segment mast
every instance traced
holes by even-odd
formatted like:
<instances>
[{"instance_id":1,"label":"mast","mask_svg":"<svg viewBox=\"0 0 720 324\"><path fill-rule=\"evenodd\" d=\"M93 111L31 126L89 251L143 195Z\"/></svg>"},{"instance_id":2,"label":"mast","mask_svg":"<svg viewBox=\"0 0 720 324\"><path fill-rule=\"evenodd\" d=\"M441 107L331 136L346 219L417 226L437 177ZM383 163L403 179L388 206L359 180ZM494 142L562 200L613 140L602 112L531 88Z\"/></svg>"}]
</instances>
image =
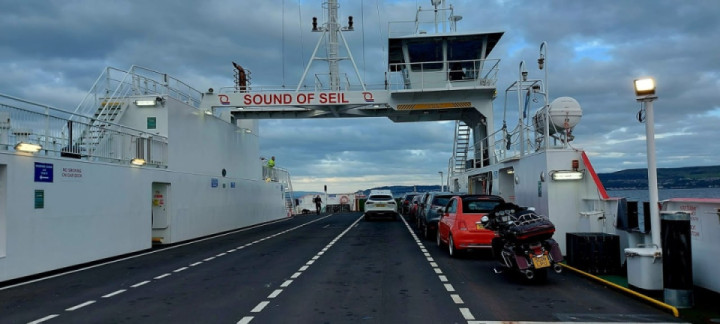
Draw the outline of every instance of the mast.
<instances>
[{"instance_id":1,"label":"mast","mask_svg":"<svg viewBox=\"0 0 720 324\"><path fill-rule=\"evenodd\" d=\"M327 2L328 18L327 28L329 33L327 46L328 50L328 59L330 84L331 90L339 90L339 78L338 37L340 32L339 25L337 21L338 15L338 5L337 0L330 0Z\"/></svg>"},{"instance_id":2,"label":"mast","mask_svg":"<svg viewBox=\"0 0 720 324\"><path fill-rule=\"evenodd\" d=\"M339 61L349 59L353 66L357 77L363 89L366 90L365 86L346 40L342 34L342 31L353 31L353 16L348 16L348 25L342 28L338 20L338 9L339 7L338 0L328 0L322 5L327 11L328 21L322 26L318 27L317 18L313 16L313 32L321 32L323 33L318 42L298 84L296 91L300 90L310 68L314 60L324 60L328 62L329 74L329 89L337 91L341 90L341 81L339 67ZM321 44L327 36L326 47L327 57L316 57ZM348 57L339 57L339 49L341 39L347 52Z\"/></svg>"}]
</instances>

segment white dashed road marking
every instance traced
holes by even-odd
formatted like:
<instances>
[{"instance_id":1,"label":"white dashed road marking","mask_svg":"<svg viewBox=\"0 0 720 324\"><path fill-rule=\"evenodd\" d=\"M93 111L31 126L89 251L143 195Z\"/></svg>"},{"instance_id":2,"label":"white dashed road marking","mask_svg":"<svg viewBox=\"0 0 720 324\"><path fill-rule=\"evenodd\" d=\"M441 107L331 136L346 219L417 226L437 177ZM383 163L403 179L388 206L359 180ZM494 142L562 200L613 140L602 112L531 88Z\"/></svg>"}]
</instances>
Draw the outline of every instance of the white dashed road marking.
<instances>
[{"instance_id":1,"label":"white dashed road marking","mask_svg":"<svg viewBox=\"0 0 720 324\"><path fill-rule=\"evenodd\" d=\"M237 324L247 324L251 322L254 317L252 316L247 316L245 317L243 317L239 322L238 320Z\"/></svg>"},{"instance_id":2,"label":"white dashed road marking","mask_svg":"<svg viewBox=\"0 0 720 324\"><path fill-rule=\"evenodd\" d=\"M472 314L468 308L460 308L460 311L465 319L468 320L474 320L475 318Z\"/></svg>"},{"instance_id":3,"label":"white dashed road marking","mask_svg":"<svg viewBox=\"0 0 720 324\"><path fill-rule=\"evenodd\" d=\"M356 227L357 223L363 218L361 216L352 224L341 233L334 239L329 243L319 252L314 256L307 262L296 272L291 276L294 279L298 277L305 271L329 249L333 245L352 228ZM263 301L250 311L253 313L258 313L262 311L271 301ZM246 324L251 322L254 318L254 316L246 316L236 323L241 324ZM284 291L283 289L276 289L266 298L271 299L275 298ZM285 280L279 287L286 288L292 284L294 280Z\"/></svg>"},{"instance_id":4,"label":"white dashed road marking","mask_svg":"<svg viewBox=\"0 0 720 324\"><path fill-rule=\"evenodd\" d=\"M219 257L221 257L251 245L300 228L331 216L332 214L317 219L274 234L261 239L227 251L207 258L203 260L205 263ZM61 274L27 282L21 284L0 288L2 290L39 281L57 277L64 275L94 268L104 265L110 264L158 252L154 251L126 258L121 259ZM179 247L197 243L211 239L245 231L246 229L240 230L212 237L178 245L163 250L173 249ZM66 309L66 311L74 311L92 304L97 301L91 300ZM60 316L59 314L52 314L29 323L34 324L41 323ZM189 265L189 267L182 267L172 271L178 273L188 269L188 268L198 266L204 262L198 261ZM125 292L126 288L101 296L104 298L109 298ZM149 279L135 284L129 287L136 288L145 285L151 282ZM248 323L255 317L251 316L246 316L237 323ZM166 273L153 278L157 280L173 275L170 273ZM261 302L256 308L260 307L258 312L270 302ZM282 290L278 289L268 298L275 298ZM287 286L293 280L287 280ZM276 223L272 222L267 224Z\"/></svg>"},{"instance_id":5,"label":"white dashed road marking","mask_svg":"<svg viewBox=\"0 0 720 324\"><path fill-rule=\"evenodd\" d=\"M93 300L89 301L88 301L66 309L66 311L74 311L76 310L92 304L96 302Z\"/></svg>"},{"instance_id":6,"label":"white dashed road marking","mask_svg":"<svg viewBox=\"0 0 720 324\"><path fill-rule=\"evenodd\" d=\"M131 286L132 288L136 288L144 285L150 282L151 281L143 281Z\"/></svg>"},{"instance_id":7,"label":"white dashed road marking","mask_svg":"<svg viewBox=\"0 0 720 324\"><path fill-rule=\"evenodd\" d=\"M54 318L60 316L57 314L53 314L42 318L28 323L29 324L38 324Z\"/></svg>"},{"instance_id":8,"label":"white dashed road marking","mask_svg":"<svg viewBox=\"0 0 720 324\"><path fill-rule=\"evenodd\" d=\"M460 296L456 294L451 295L451 297L456 304L464 304L464 303Z\"/></svg>"},{"instance_id":9,"label":"white dashed road marking","mask_svg":"<svg viewBox=\"0 0 720 324\"><path fill-rule=\"evenodd\" d=\"M262 311L269 303L269 301L261 301L256 307L251 310L252 313L257 313Z\"/></svg>"},{"instance_id":10,"label":"white dashed road marking","mask_svg":"<svg viewBox=\"0 0 720 324\"><path fill-rule=\"evenodd\" d=\"M432 257L422 242L418 238L411 227L403 217L399 218L404 222L406 227L419 246L420 251L426 258L433 271L437 274L439 279L443 284L445 288L448 292L455 292L455 288L449 282L447 276L444 275L442 270ZM475 319L474 317L468 308L459 308L460 312L466 321ZM465 304L459 294L450 294L450 296L456 305L460 305Z\"/></svg>"},{"instance_id":11,"label":"white dashed road marking","mask_svg":"<svg viewBox=\"0 0 720 324\"><path fill-rule=\"evenodd\" d=\"M122 293L126 291L126 289L122 289L117 291L105 295L101 297L105 298L109 298Z\"/></svg>"}]
</instances>

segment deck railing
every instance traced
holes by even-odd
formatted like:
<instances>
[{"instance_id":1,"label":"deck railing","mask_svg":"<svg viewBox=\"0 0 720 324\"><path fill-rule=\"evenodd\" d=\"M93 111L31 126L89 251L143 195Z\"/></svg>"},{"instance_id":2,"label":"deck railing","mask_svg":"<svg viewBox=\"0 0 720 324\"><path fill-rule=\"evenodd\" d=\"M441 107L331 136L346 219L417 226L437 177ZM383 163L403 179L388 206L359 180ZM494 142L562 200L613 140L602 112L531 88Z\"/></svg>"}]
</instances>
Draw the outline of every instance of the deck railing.
<instances>
[{"instance_id":1,"label":"deck railing","mask_svg":"<svg viewBox=\"0 0 720 324\"><path fill-rule=\"evenodd\" d=\"M167 167L167 138L106 121L96 123L97 119L9 96L0 94L0 151L17 151L16 147L18 143L41 145L41 150L33 154L46 156L71 158L113 163L126 164L137 158L144 160L146 164L161 167Z\"/></svg>"},{"instance_id":2,"label":"deck railing","mask_svg":"<svg viewBox=\"0 0 720 324\"><path fill-rule=\"evenodd\" d=\"M457 88L472 88L495 87L499 68L500 59L489 59L479 60L464 60L448 61L446 65L443 61L433 62L405 63L398 63L390 65L387 79L388 89L392 91L414 90L450 89Z\"/></svg>"},{"instance_id":3,"label":"deck railing","mask_svg":"<svg viewBox=\"0 0 720 324\"><path fill-rule=\"evenodd\" d=\"M179 80L164 73L137 66L131 66L128 71L108 67L98 78L91 89L76 108L73 114L84 116L90 116L96 113L104 101L127 97L133 95L156 95L161 96L166 95L198 108L202 97L202 93Z\"/></svg>"}]
</instances>

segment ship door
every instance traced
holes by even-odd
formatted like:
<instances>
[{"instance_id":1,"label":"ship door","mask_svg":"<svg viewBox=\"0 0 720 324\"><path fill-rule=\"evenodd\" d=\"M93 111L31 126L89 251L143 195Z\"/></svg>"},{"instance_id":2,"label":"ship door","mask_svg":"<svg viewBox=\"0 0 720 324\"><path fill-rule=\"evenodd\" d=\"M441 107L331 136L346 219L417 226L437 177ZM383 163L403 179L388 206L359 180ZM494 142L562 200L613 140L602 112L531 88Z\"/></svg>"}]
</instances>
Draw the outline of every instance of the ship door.
<instances>
[{"instance_id":1,"label":"ship door","mask_svg":"<svg viewBox=\"0 0 720 324\"><path fill-rule=\"evenodd\" d=\"M515 192L516 177L513 168L508 168L499 170L498 175L498 190L501 196L508 202L516 203L515 202L516 197Z\"/></svg>"},{"instance_id":2,"label":"ship door","mask_svg":"<svg viewBox=\"0 0 720 324\"><path fill-rule=\"evenodd\" d=\"M469 179L468 189L469 193L474 194L492 194L492 172L487 172L487 173L474 176Z\"/></svg>"},{"instance_id":3,"label":"ship door","mask_svg":"<svg viewBox=\"0 0 720 324\"><path fill-rule=\"evenodd\" d=\"M168 198L169 184L165 183L152 183L152 230L162 230L168 228L170 224L170 220L167 209L168 203Z\"/></svg>"}]
</instances>

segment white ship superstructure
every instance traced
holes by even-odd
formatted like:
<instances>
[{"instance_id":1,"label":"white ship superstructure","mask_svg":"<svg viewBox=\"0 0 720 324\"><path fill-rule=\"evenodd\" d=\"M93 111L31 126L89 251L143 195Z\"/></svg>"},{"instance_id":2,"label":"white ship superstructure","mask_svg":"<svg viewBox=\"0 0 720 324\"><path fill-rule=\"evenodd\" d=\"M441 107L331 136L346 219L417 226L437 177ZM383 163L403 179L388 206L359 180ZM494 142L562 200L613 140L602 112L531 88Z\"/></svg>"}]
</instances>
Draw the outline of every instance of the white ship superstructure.
<instances>
[{"instance_id":1,"label":"white ship superstructure","mask_svg":"<svg viewBox=\"0 0 720 324\"><path fill-rule=\"evenodd\" d=\"M234 121L232 117L198 109L201 93L168 75L139 67L131 67L127 72L108 67L74 113L6 96L0 98L0 281L12 279L150 248L153 243L169 244L288 217L291 189L288 172L275 169L274 181L265 180L258 147L258 126L256 121Z\"/></svg>"}]
</instances>

